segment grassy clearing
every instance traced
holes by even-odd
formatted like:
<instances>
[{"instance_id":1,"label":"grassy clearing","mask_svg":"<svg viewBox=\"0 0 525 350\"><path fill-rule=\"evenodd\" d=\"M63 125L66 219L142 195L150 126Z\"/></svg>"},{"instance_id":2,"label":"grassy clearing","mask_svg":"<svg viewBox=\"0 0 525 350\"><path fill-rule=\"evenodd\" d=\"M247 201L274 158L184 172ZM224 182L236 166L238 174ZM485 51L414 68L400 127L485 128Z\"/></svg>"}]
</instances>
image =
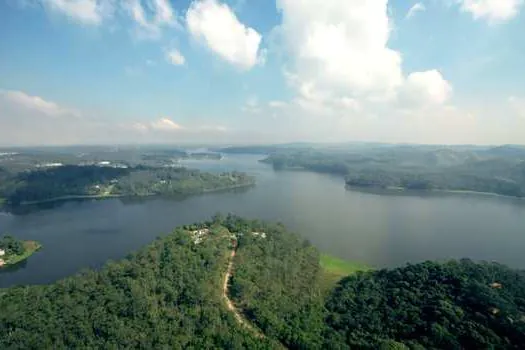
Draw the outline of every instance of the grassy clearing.
<instances>
[{"instance_id":1,"label":"grassy clearing","mask_svg":"<svg viewBox=\"0 0 525 350\"><path fill-rule=\"evenodd\" d=\"M320 265L322 269L321 281L323 289L326 291L330 290L338 281L345 277L356 273L360 271L369 271L373 269L361 263L351 262L326 254L321 254L320 261Z\"/></svg>"},{"instance_id":2,"label":"grassy clearing","mask_svg":"<svg viewBox=\"0 0 525 350\"><path fill-rule=\"evenodd\" d=\"M6 261L6 265L14 265L23 261L27 259L42 247L42 245L35 241L24 241L23 243L25 250L24 254L18 255L10 255L8 259Z\"/></svg>"}]
</instances>

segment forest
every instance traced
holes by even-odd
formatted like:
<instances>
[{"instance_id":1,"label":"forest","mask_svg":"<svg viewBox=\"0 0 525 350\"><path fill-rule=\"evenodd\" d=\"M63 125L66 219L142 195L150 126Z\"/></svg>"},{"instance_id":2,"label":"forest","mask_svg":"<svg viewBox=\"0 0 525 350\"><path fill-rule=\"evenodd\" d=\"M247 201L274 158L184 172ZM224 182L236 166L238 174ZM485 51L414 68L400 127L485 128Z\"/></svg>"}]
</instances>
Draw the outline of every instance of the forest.
<instances>
[{"instance_id":1,"label":"forest","mask_svg":"<svg viewBox=\"0 0 525 350\"><path fill-rule=\"evenodd\" d=\"M200 193L252 185L256 179L243 173L234 172L230 173L212 174L184 168L162 168L145 166L141 165L127 168L89 165L82 166L76 165L66 165L62 166L32 170L15 173L10 173L6 170L0 170L0 197L7 206L17 206L21 204L72 197L95 197L100 198L118 196L181 195Z\"/></svg>"},{"instance_id":2,"label":"forest","mask_svg":"<svg viewBox=\"0 0 525 350\"><path fill-rule=\"evenodd\" d=\"M320 255L316 248L281 225L229 216L217 215L209 221L181 227L118 262L109 262L99 271L88 270L50 285L14 287L0 290L0 348L204 348L379 349L519 349L525 342L525 273L494 263L469 261L427 262L397 268L353 273L337 282L326 292L321 292L324 271L319 262ZM250 325L241 324L226 306L222 285L232 250L237 250L233 260L233 273L228 285L228 296ZM205 228L207 236L196 242L194 234Z\"/></svg>"},{"instance_id":3,"label":"forest","mask_svg":"<svg viewBox=\"0 0 525 350\"><path fill-rule=\"evenodd\" d=\"M517 146L503 146L490 148L474 147L406 146L384 145L382 146L366 146L350 148L320 148L284 149L273 152L263 161L272 165L276 170L301 169L344 176L346 184L351 187L365 187L389 189L463 191L484 192L516 197L525 197L525 148Z\"/></svg>"}]
</instances>

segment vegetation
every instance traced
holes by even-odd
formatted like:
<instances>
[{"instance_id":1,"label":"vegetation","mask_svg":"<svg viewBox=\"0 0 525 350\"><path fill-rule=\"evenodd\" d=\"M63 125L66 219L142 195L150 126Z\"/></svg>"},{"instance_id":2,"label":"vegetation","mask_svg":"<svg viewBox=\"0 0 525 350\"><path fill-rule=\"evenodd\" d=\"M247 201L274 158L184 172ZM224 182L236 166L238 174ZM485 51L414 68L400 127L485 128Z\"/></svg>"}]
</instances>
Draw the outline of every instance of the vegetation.
<instances>
[{"instance_id":1,"label":"vegetation","mask_svg":"<svg viewBox=\"0 0 525 350\"><path fill-rule=\"evenodd\" d=\"M276 151L263 161L273 165L274 169L302 169L345 176L347 186L355 187L365 187L391 189L458 191L466 191L492 193L509 196L525 197L525 148L510 146L490 148L437 147L426 146L383 146L340 149L288 149Z\"/></svg>"},{"instance_id":2,"label":"vegetation","mask_svg":"<svg viewBox=\"0 0 525 350\"><path fill-rule=\"evenodd\" d=\"M47 286L16 287L0 290L0 348L277 348L283 346L294 349L519 349L525 342L525 273L493 263L476 263L466 260L443 263L427 262L391 270L361 271L362 267L320 254L309 243L290 233L282 226L247 220L230 215L226 217L217 215L211 221L183 227L119 262L111 262L99 271L87 271ZM223 298L223 283L230 260L232 249L236 249L228 292L236 307L249 322L249 326L238 320ZM351 273L323 293L323 275L326 271L339 275Z\"/></svg>"},{"instance_id":3,"label":"vegetation","mask_svg":"<svg viewBox=\"0 0 525 350\"><path fill-rule=\"evenodd\" d=\"M525 276L523 272L518 272L497 264L490 263L476 264L467 260L442 264L428 262L396 269L357 274L348 277L340 283L326 302L328 335L326 346L330 348L345 348L376 349L378 344L390 345L401 343L413 349L482 349L495 348L519 349L525 342Z\"/></svg>"},{"instance_id":4,"label":"vegetation","mask_svg":"<svg viewBox=\"0 0 525 350\"><path fill-rule=\"evenodd\" d=\"M251 322L261 329L267 336L277 339L286 347L297 348L317 348L321 346L321 335L323 320L323 302L319 281L320 276L319 253L315 248L295 235L286 233L284 227L277 225L264 225L256 222L239 228L243 234L239 239L237 252L234 262L235 269L231 283L231 296L236 304Z\"/></svg>"},{"instance_id":5,"label":"vegetation","mask_svg":"<svg viewBox=\"0 0 525 350\"><path fill-rule=\"evenodd\" d=\"M32 241L22 241L15 238L9 235L6 235L0 239L0 249L4 251L5 255L0 257L6 266L9 265L14 265L27 259L42 247L38 242Z\"/></svg>"},{"instance_id":6,"label":"vegetation","mask_svg":"<svg viewBox=\"0 0 525 350\"><path fill-rule=\"evenodd\" d=\"M140 251L119 262L110 262L101 271L87 271L48 286L16 287L0 291L0 349L16 348L33 349L51 348L55 349L72 348L145 348L149 349L170 348L233 348L272 348L270 341L256 338L252 333L240 326L224 306L222 295L222 279L229 256L230 241L221 237L214 237L195 245L189 231L179 228L172 234L156 241Z\"/></svg>"},{"instance_id":7,"label":"vegetation","mask_svg":"<svg viewBox=\"0 0 525 350\"><path fill-rule=\"evenodd\" d=\"M197 170L190 170L183 168L155 168L143 166L139 166L132 168L121 168L89 165L85 166L71 165L63 166L10 174L4 173L5 181L0 183L0 197L4 197L7 205L16 207L20 204L62 199L89 197L100 198L116 196L136 196L190 194L240 187L254 184L254 178L238 172L217 174L202 173Z\"/></svg>"},{"instance_id":8,"label":"vegetation","mask_svg":"<svg viewBox=\"0 0 525 350\"><path fill-rule=\"evenodd\" d=\"M336 257L326 254L321 254L320 259L320 266L322 269L322 276L321 285L324 290L331 290L335 285L338 282L343 278L361 271L370 271L371 268L363 264L359 263L346 261Z\"/></svg>"}]
</instances>

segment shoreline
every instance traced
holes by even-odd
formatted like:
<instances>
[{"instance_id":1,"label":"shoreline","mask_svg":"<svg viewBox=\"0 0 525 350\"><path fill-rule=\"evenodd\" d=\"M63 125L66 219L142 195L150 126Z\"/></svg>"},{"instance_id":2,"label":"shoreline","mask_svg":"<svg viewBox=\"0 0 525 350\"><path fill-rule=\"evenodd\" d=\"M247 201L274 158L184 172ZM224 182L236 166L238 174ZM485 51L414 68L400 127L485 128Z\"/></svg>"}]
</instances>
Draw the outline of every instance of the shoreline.
<instances>
[{"instance_id":1,"label":"shoreline","mask_svg":"<svg viewBox=\"0 0 525 350\"><path fill-rule=\"evenodd\" d=\"M428 190L422 189L409 189L402 187L395 187L393 186L384 188L371 186L371 187L362 186L358 186L345 184L346 188L350 189L354 189L358 191L385 191L393 194L396 193L416 194L419 193L421 194L425 193L432 194L432 193L439 194L439 193L446 194L459 194L474 195L488 197L497 197L513 199L520 200L525 200L525 197L522 197L507 195L500 194L492 192L488 192L465 190L455 190L433 189Z\"/></svg>"},{"instance_id":2,"label":"shoreline","mask_svg":"<svg viewBox=\"0 0 525 350\"><path fill-rule=\"evenodd\" d=\"M28 201L22 202L14 207L21 207L34 205L45 204L63 201L74 200L94 199L99 200L121 198L143 198L159 196L160 197L164 196L165 197L171 195L161 194L152 193L150 194L137 195L129 194L115 194L93 195L70 195L35 201ZM212 193L217 192L241 188L251 187L256 185L255 181L254 183L244 184L239 185L222 187L214 189L204 189L196 192L190 193L178 193L172 195L183 195L188 196ZM2 209L2 205L0 205L0 210ZM9 208L9 206L3 206L5 207Z\"/></svg>"}]
</instances>

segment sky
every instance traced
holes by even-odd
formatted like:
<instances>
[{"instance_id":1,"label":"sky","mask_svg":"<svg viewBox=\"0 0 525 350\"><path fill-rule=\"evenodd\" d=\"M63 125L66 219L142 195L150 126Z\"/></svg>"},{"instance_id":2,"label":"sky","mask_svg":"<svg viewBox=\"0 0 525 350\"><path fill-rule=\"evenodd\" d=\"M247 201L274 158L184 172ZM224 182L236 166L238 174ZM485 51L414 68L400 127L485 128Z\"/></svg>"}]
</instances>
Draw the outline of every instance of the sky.
<instances>
[{"instance_id":1,"label":"sky","mask_svg":"<svg viewBox=\"0 0 525 350\"><path fill-rule=\"evenodd\" d=\"M241 144L302 142L374 142L448 144L525 144L525 0L127 0L0 0L0 145L132 144L149 143L206 143Z\"/></svg>"}]
</instances>

